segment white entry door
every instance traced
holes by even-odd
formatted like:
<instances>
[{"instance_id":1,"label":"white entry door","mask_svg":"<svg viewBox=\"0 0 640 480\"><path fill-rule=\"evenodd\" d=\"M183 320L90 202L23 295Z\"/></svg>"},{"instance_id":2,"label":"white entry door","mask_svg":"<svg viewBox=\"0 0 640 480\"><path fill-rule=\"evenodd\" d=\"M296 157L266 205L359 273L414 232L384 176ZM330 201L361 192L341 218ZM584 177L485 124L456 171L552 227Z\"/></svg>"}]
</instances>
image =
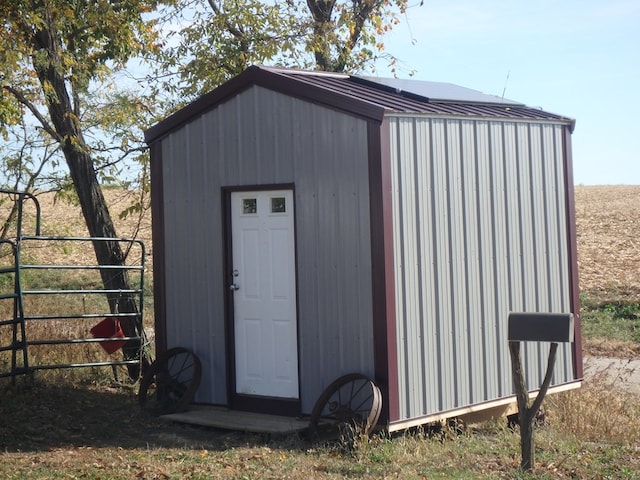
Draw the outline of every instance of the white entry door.
<instances>
[{"instance_id":1,"label":"white entry door","mask_svg":"<svg viewBox=\"0 0 640 480\"><path fill-rule=\"evenodd\" d=\"M229 286L234 292L235 386L237 394L254 395L295 399L299 397L298 375L294 219L293 191L289 190L276 191L231 192L233 268L233 283Z\"/></svg>"}]
</instances>

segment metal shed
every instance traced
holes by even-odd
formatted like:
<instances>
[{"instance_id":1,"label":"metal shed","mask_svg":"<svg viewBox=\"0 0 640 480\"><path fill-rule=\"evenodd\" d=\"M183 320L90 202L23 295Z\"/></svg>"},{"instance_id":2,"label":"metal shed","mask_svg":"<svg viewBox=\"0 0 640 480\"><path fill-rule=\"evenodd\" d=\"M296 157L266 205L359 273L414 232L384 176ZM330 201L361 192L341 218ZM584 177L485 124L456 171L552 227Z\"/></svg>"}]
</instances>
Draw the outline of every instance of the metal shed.
<instances>
[{"instance_id":1,"label":"metal shed","mask_svg":"<svg viewBox=\"0 0 640 480\"><path fill-rule=\"evenodd\" d=\"M233 409L292 415L309 414L322 390L338 376L355 371L373 378L383 394L384 408L379 422L392 430L505 405L513 401L506 326L508 312L569 312L575 314L575 342L559 348L552 390L578 387L582 371L571 149L572 119L453 85L254 66L144 132L151 154L156 347L161 351L174 346L190 347L201 359L203 375L195 402L227 406ZM524 362L530 385L540 385L546 369L547 344L527 344Z\"/></svg>"}]
</instances>

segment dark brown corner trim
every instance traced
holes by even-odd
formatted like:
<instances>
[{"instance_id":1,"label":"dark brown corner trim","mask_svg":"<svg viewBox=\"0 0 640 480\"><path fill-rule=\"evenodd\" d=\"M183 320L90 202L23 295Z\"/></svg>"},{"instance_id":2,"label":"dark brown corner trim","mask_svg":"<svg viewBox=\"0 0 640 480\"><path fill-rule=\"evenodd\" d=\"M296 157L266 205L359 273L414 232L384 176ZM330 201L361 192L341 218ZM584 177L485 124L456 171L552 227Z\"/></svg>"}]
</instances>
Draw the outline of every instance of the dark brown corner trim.
<instances>
[{"instance_id":1,"label":"dark brown corner trim","mask_svg":"<svg viewBox=\"0 0 640 480\"><path fill-rule=\"evenodd\" d=\"M569 247L569 271L571 294L570 300L572 311L574 315L574 326L575 330L573 348L574 375L577 380L583 378L582 338L581 326L579 284L577 242L575 207L572 150L571 134L572 130L572 126L563 128L563 153L565 165L565 178L566 208L567 214L566 218Z\"/></svg>"},{"instance_id":2,"label":"dark brown corner trim","mask_svg":"<svg viewBox=\"0 0 640 480\"><path fill-rule=\"evenodd\" d=\"M157 143L150 146L150 168L152 223L153 248L152 257L153 264L154 312L156 354L157 355L167 350L166 304L165 302L166 296L165 246L164 229L164 202L162 152L161 144Z\"/></svg>"},{"instance_id":3,"label":"dark brown corner trim","mask_svg":"<svg viewBox=\"0 0 640 480\"><path fill-rule=\"evenodd\" d=\"M390 162L389 123L384 119L382 124L371 121L368 125L370 212L371 236L374 355L376 381L382 390L383 398L383 411L379 422L387 423L399 420L398 369L397 361L394 266L393 253L392 201Z\"/></svg>"}]
</instances>

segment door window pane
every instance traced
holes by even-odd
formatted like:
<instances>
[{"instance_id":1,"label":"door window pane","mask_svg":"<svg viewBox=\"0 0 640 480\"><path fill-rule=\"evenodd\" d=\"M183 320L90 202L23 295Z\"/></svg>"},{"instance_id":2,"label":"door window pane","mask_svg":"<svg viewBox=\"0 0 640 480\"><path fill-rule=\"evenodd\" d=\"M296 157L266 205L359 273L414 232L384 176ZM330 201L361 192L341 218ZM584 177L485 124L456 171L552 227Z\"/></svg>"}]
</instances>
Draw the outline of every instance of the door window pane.
<instances>
[{"instance_id":1,"label":"door window pane","mask_svg":"<svg viewBox=\"0 0 640 480\"><path fill-rule=\"evenodd\" d=\"M247 198L242 200L243 204L243 214L256 214L257 212L257 200L254 198Z\"/></svg>"},{"instance_id":2,"label":"door window pane","mask_svg":"<svg viewBox=\"0 0 640 480\"><path fill-rule=\"evenodd\" d=\"M286 204L285 197L272 197L271 200L271 213L285 213L286 211Z\"/></svg>"}]
</instances>

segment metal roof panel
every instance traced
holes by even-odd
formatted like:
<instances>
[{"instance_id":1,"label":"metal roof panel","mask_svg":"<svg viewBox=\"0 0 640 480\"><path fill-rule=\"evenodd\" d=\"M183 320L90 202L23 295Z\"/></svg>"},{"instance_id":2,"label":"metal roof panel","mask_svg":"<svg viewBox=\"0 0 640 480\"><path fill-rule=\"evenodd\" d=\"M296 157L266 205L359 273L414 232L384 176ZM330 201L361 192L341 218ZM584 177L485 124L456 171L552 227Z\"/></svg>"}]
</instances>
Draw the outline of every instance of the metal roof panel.
<instances>
[{"instance_id":1,"label":"metal roof panel","mask_svg":"<svg viewBox=\"0 0 640 480\"><path fill-rule=\"evenodd\" d=\"M305 72L304 76L293 70L280 70L281 74L312 86L334 93L348 96L354 99L372 104L393 112L472 116L561 121L572 122L570 118L548 112L538 108L529 107L521 103L516 103L512 101L508 103L484 102L475 102L460 100L435 101L412 92L402 90L398 91L388 85L374 82L362 81L362 77L326 75L321 72L315 75ZM474 91L463 87L459 87L459 92L467 92L470 97ZM487 100L498 98L487 96ZM483 95L478 92L477 100ZM454 92L453 88L448 92Z\"/></svg>"},{"instance_id":2,"label":"metal roof panel","mask_svg":"<svg viewBox=\"0 0 640 480\"><path fill-rule=\"evenodd\" d=\"M480 92L450 84L409 80L369 78L331 72L309 71L268 67L252 66L239 75L145 131L146 143L151 143L195 117L223 102L252 85L257 85L313 102L348 112L360 117L381 121L386 112L392 113L448 115L452 116L542 120L567 123L573 131L573 119L515 102L484 94Z\"/></svg>"},{"instance_id":3,"label":"metal roof panel","mask_svg":"<svg viewBox=\"0 0 640 480\"><path fill-rule=\"evenodd\" d=\"M484 104L513 105L524 106L522 103L492 95L468 88L449 83L395 78L363 77L351 77L355 80L359 79L370 83L383 85L393 89L396 93L401 94L405 92L419 96L431 102L477 103Z\"/></svg>"}]
</instances>

